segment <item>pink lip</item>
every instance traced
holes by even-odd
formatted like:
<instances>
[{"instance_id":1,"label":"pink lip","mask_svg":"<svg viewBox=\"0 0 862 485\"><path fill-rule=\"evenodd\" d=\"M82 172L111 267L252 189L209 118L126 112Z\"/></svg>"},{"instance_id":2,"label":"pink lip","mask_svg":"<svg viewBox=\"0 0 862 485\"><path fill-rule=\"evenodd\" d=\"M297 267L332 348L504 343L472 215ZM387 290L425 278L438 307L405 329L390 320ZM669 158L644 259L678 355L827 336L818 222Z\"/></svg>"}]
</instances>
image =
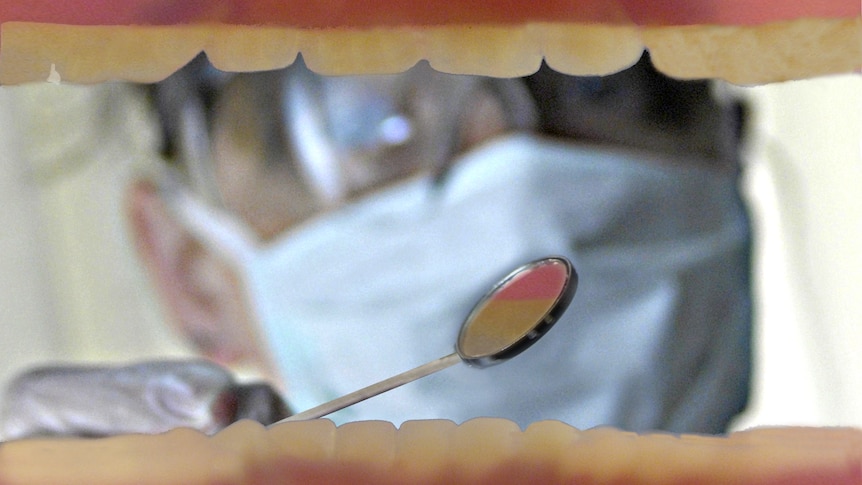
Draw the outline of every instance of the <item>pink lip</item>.
<instances>
[{"instance_id":1,"label":"pink lip","mask_svg":"<svg viewBox=\"0 0 862 485\"><path fill-rule=\"evenodd\" d=\"M0 4L0 23L12 21L82 25L172 25L205 22L215 22L239 25L261 25L310 28L389 26L424 26L475 23L515 24L542 21L650 25L752 25L803 18L851 18L860 16L860 4L853 0L823 0L799 2L779 0L702 0L695 2L687 0L579 0L547 0L539 2L525 2L513 0L478 0L459 2L431 2L416 0L393 1L385 0L316 2L271 0L190 0L179 2L172 0L69 0L60 2L53 0L6 0Z\"/></svg>"}]
</instances>

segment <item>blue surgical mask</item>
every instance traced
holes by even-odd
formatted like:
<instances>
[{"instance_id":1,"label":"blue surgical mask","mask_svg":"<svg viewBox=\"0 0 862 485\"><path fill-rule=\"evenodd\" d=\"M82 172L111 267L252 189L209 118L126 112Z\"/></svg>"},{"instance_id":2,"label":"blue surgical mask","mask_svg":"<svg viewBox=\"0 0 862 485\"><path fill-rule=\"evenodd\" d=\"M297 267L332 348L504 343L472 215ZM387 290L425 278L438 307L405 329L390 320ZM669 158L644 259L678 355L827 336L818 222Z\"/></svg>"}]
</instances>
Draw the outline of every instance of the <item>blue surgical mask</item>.
<instances>
[{"instance_id":1,"label":"blue surgical mask","mask_svg":"<svg viewBox=\"0 0 862 485\"><path fill-rule=\"evenodd\" d=\"M425 177L404 181L299 226L271 243L260 245L239 226L185 203L189 223L215 247L234 258L243 270L249 296L270 349L286 382L287 398L294 410L301 411L452 352L460 325L475 302L498 278L520 264L549 254L570 257L581 276L578 293L566 314L542 340L510 362L482 370L461 364L330 415L335 422L381 418L396 423L411 419L444 418L459 422L478 416L506 417L524 426L540 419L557 419L579 427L613 425L632 430L656 429L719 432L746 403L749 371L750 304L749 299L748 222L738 195L736 176L681 164L661 163L640 154L587 147L518 134L483 145L457 160L442 187Z\"/></svg>"}]
</instances>

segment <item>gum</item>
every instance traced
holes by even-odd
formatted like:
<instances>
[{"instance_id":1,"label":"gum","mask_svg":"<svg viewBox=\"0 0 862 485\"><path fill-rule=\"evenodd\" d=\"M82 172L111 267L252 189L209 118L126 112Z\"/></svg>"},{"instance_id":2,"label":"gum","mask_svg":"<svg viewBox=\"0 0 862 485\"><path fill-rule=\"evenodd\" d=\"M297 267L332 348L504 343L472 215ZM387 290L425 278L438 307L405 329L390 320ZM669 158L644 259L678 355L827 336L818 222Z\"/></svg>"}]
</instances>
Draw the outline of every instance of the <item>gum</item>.
<instances>
[{"instance_id":1,"label":"gum","mask_svg":"<svg viewBox=\"0 0 862 485\"><path fill-rule=\"evenodd\" d=\"M660 2L649 0L546 0L530 2L513 2L506 0L485 0L466 2L447 2L368 0L361 2L307 2L276 0L193 0L182 2L171 0L124 0L120 9L114 0L7 0L0 4L0 23L18 21L75 25L168 25L214 22L235 25L274 25L303 28L348 28L378 26L433 26L457 24L520 24L539 21L649 25L752 25L807 17L818 18L859 17L859 3L843 0L822 0L815 2L788 2L784 0L751 0L744 2L713 0L694 2L687 0L668 0Z\"/></svg>"}]
</instances>

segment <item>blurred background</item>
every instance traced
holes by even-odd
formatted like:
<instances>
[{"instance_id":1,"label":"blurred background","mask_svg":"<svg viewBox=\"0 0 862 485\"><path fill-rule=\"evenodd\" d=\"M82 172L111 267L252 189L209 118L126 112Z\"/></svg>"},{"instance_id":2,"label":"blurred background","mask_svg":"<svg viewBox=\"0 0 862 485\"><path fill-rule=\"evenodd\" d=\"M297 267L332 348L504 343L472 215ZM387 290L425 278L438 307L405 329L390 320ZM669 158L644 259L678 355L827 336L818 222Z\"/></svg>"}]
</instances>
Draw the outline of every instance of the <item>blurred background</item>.
<instances>
[{"instance_id":1,"label":"blurred background","mask_svg":"<svg viewBox=\"0 0 862 485\"><path fill-rule=\"evenodd\" d=\"M0 88L0 225L0 384L30 365L60 361L126 362L153 357L192 355L190 351L164 323L164 316L133 249L123 211L125 189L131 177L156 169L157 142L143 100L122 83L82 87L48 84ZM862 425L862 300L858 295L862 279L862 117L862 77L848 75L746 88L717 84L715 89L743 97L749 102L752 120L747 140L744 188L755 226L755 292L756 310L755 383L750 409L737 421L736 428L770 424L807 425Z\"/></svg>"}]
</instances>

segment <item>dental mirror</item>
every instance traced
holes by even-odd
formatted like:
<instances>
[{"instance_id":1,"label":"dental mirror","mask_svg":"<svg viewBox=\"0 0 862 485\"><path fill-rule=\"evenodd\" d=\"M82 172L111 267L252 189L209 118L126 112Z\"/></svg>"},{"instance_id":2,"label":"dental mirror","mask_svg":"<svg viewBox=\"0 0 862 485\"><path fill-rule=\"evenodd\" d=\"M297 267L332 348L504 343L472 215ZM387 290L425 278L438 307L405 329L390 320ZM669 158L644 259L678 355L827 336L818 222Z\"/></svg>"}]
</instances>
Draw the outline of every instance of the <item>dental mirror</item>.
<instances>
[{"instance_id":1,"label":"dental mirror","mask_svg":"<svg viewBox=\"0 0 862 485\"><path fill-rule=\"evenodd\" d=\"M546 333L565 311L572 299L577 288L578 276L571 263L563 257L548 257L523 265L506 276L478 301L463 324L458 337L454 353L287 418L278 423L319 418L382 393L449 367L461 361L473 366L483 368L503 362L521 353Z\"/></svg>"}]
</instances>

